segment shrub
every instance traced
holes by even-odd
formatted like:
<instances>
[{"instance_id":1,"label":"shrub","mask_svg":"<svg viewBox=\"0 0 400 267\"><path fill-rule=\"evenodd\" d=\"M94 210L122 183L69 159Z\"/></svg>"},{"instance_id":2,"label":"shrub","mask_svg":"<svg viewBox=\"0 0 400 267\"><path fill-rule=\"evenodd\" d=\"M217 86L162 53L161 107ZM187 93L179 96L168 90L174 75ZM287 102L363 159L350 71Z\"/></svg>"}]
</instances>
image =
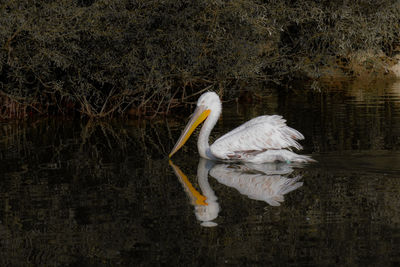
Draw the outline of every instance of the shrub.
<instances>
[{"instance_id":1,"label":"shrub","mask_svg":"<svg viewBox=\"0 0 400 267\"><path fill-rule=\"evenodd\" d=\"M193 101L190 97L205 88L222 91L227 95L235 95L240 87L234 85L264 82L279 83L285 79L306 74L317 77L321 66L327 65L332 57L349 58L356 51L382 51L391 57L399 43L400 5L398 1L381 0L379 5L374 1L363 0L353 1L291 1L287 0L263 1L171 0L159 1L129 0L25 1L11 0L0 5L0 102L13 101L20 104L10 106L17 108L24 106L28 113L33 111L43 113L77 110L91 117L101 117L124 113L129 109L137 114L152 114L164 112L186 101ZM4 117L12 113L9 108L4 108L0 111Z\"/></svg>"}]
</instances>

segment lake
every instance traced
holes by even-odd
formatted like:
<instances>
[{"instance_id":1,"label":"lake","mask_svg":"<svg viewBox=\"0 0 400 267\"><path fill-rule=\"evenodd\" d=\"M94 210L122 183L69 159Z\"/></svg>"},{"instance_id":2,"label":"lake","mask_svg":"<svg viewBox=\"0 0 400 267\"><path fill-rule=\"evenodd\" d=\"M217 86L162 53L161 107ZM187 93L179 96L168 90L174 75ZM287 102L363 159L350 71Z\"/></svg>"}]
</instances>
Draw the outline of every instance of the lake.
<instances>
[{"instance_id":1,"label":"lake","mask_svg":"<svg viewBox=\"0 0 400 267\"><path fill-rule=\"evenodd\" d=\"M0 124L0 265L5 266L226 266L264 266L268 265L311 266L322 265L399 266L400 259L400 81L389 81L332 79L321 83L280 90L260 89L242 96L239 101L223 102L222 117L212 133L212 140L255 116L267 114L281 114L287 120L287 124L303 133L306 139L300 142L305 147L300 153L312 156L317 162L308 164L274 163L259 165L214 162L200 159L197 152L197 131L170 162L167 156L185 125L193 106L166 118L147 120L96 121L61 118L31 120Z\"/></svg>"}]
</instances>

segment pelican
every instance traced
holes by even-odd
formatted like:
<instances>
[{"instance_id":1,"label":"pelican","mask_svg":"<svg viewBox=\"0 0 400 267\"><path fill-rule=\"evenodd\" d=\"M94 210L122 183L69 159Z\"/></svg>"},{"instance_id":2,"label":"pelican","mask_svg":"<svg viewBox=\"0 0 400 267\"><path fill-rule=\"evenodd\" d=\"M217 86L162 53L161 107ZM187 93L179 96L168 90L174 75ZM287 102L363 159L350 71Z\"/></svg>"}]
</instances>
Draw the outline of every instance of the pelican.
<instances>
[{"instance_id":1,"label":"pelican","mask_svg":"<svg viewBox=\"0 0 400 267\"><path fill-rule=\"evenodd\" d=\"M291 148L302 149L302 146L296 141L304 139L304 136L296 130L287 126L286 121L280 115L262 116L254 118L222 136L209 146L209 137L212 130L219 118L222 110L222 105L218 95L214 92L206 92L198 98L197 106L190 120L186 126L174 147L169 155L170 158L184 145L197 126L204 121L199 135L197 144L199 153L202 158L213 160L222 160L250 162L259 164L260 163L280 161L287 162L308 162L313 161L310 156L299 155L291 151Z\"/></svg>"}]
</instances>

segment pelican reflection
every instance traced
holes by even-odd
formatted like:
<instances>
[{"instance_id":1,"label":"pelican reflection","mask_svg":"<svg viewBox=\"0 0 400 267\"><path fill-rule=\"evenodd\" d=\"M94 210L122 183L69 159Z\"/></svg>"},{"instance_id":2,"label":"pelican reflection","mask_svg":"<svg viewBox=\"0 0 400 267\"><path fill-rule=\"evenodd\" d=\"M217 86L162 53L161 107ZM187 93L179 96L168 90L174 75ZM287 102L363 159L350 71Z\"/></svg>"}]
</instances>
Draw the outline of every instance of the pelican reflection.
<instances>
[{"instance_id":1,"label":"pelican reflection","mask_svg":"<svg viewBox=\"0 0 400 267\"><path fill-rule=\"evenodd\" d=\"M291 178L287 177L294 171L292 165L285 163L266 163L262 164L242 163L217 163L200 157L200 159L197 170L197 177L201 193L196 190L182 171L170 161L170 164L185 190L195 208L195 212L196 218L200 221L202 226L214 226L218 225L214 221L218 216L220 209L216 196L208 181L209 174L220 183L233 188L251 199L263 201L272 206L279 206L284 200L284 195L301 187L304 183L300 181L301 175Z\"/></svg>"},{"instance_id":2,"label":"pelican reflection","mask_svg":"<svg viewBox=\"0 0 400 267\"><path fill-rule=\"evenodd\" d=\"M220 183L236 189L243 195L245 195L251 199L264 201L265 202L272 206L280 206L280 203L284 201L284 195L299 188L304 184L298 180L302 179L300 175L293 178L289 178L285 176L293 172L293 170L291 166L285 163L269 163L267 164L258 165L252 164L219 164L213 167L210 171L210 175L216 179Z\"/></svg>"},{"instance_id":3,"label":"pelican reflection","mask_svg":"<svg viewBox=\"0 0 400 267\"><path fill-rule=\"evenodd\" d=\"M185 174L175 165L170 160L169 162L179 180L182 184L187 194L191 200L191 204L194 205L196 218L200 221L202 226L211 227L218 225L213 220L217 218L220 208L218 203L217 198L208 181L208 175L209 171L213 166L215 162L201 158L200 159L197 170L198 183L200 187L202 194L197 191L190 182Z\"/></svg>"}]
</instances>

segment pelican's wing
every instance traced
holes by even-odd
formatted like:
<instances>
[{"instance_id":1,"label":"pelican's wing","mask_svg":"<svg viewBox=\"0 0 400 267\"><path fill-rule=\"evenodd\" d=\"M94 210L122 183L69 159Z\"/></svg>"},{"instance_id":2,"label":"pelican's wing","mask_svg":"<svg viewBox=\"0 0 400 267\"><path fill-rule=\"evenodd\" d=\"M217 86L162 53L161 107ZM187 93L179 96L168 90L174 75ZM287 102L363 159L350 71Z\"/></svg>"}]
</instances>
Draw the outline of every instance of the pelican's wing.
<instances>
[{"instance_id":1,"label":"pelican's wing","mask_svg":"<svg viewBox=\"0 0 400 267\"><path fill-rule=\"evenodd\" d=\"M296 140L304 139L304 136L296 130L287 126L286 121L281 116L275 115L270 116L263 116L257 117L251 120L229 132L218 139L210 147L211 151L217 158L224 159L241 159L261 153L267 150L272 150L289 149L293 147L297 149L302 149L301 145Z\"/></svg>"}]
</instances>

